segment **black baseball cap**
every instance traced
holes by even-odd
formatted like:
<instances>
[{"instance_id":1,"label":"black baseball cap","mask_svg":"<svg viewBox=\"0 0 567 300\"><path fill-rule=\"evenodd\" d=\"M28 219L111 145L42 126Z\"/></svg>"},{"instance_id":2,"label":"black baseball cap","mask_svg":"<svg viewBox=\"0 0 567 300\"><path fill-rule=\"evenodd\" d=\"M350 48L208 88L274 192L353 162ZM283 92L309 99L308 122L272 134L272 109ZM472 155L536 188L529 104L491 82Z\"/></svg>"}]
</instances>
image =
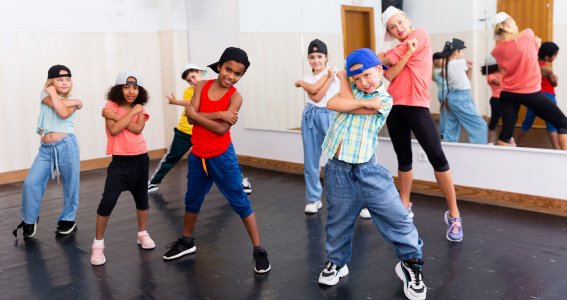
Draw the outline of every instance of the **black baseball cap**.
<instances>
[{"instance_id":1,"label":"black baseball cap","mask_svg":"<svg viewBox=\"0 0 567 300\"><path fill-rule=\"evenodd\" d=\"M236 47L229 47L224 50L218 62L208 65L214 72L219 73L217 67L223 63L229 60L233 60L237 62L242 63L245 67L245 73L250 65L247 54L244 50Z\"/></svg>"},{"instance_id":2,"label":"black baseball cap","mask_svg":"<svg viewBox=\"0 0 567 300\"><path fill-rule=\"evenodd\" d=\"M50 79L62 77L72 77L72 75L70 69L67 67L66 66L57 64L57 65L52 66L48 71L48 75L47 79ZM66 74L60 74L60 71L65 71L68 73Z\"/></svg>"},{"instance_id":3,"label":"black baseball cap","mask_svg":"<svg viewBox=\"0 0 567 300\"><path fill-rule=\"evenodd\" d=\"M446 42L443 51L442 55L443 54L448 56L449 55L454 51L464 49L466 48L464 41L454 38L451 40Z\"/></svg>"},{"instance_id":4,"label":"black baseball cap","mask_svg":"<svg viewBox=\"0 0 567 300\"><path fill-rule=\"evenodd\" d=\"M308 50L308 54L315 53L317 53L328 54L327 45L322 41L318 39L315 39L309 43Z\"/></svg>"}]
</instances>

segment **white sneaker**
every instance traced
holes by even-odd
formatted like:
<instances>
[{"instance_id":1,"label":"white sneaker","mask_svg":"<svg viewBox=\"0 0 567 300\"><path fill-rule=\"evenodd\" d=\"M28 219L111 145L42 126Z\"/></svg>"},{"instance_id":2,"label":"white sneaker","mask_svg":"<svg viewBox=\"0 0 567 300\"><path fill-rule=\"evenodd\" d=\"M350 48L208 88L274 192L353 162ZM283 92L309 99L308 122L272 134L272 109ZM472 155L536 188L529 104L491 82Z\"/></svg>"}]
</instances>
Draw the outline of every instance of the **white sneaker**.
<instances>
[{"instance_id":1,"label":"white sneaker","mask_svg":"<svg viewBox=\"0 0 567 300\"><path fill-rule=\"evenodd\" d=\"M249 195L252 193L252 187L250 183L248 178L246 176L244 179L243 177L242 183L243 189L246 194Z\"/></svg>"},{"instance_id":2,"label":"white sneaker","mask_svg":"<svg viewBox=\"0 0 567 300\"><path fill-rule=\"evenodd\" d=\"M92 249L91 260L91 264L96 266L105 264L106 260L104 254L104 244L100 245L94 245L93 243Z\"/></svg>"},{"instance_id":3,"label":"white sneaker","mask_svg":"<svg viewBox=\"0 0 567 300\"><path fill-rule=\"evenodd\" d=\"M359 216L362 218L366 219L370 219L371 217L369 210L366 208L364 208L360 211Z\"/></svg>"},{"instance_id":4,"label":"white sneaker","mask_svg":"<svg viewBox=\"0 0 567 300\"><path fill-rule=\"evenodd\" d=\"M314 214L318 212L318 209L322 208L322 202L320 201L316 201L318 202L308 202L306 205L305 209L305 213L312 214Z\"/></svg>"},{"instance_id":5,"label":"white sneaker","mask_svg":"<svg viewBox=\"0 0 567 300\"><path fill-rule=\"evenodd\" d=\"M137 244L141 246L143 249L150 250L155 248L155 243L151 238L147 231L141 231L143 232L138 232L137 237Z\"/></svg>"},{"instance_id":6,"label":"white sneaker","mask_svg":"<svg viewBox=\"0 0 567 300\"><path fill-rule=\"evenodd\" d=\"M336 265L330 262L329 261L327 265L325 268L320 274L318 282L325 285L332 286L338 283L339 279L349 274L349 272L348 268L346 264L338 270Z\"/></svg>"}]
</instances>

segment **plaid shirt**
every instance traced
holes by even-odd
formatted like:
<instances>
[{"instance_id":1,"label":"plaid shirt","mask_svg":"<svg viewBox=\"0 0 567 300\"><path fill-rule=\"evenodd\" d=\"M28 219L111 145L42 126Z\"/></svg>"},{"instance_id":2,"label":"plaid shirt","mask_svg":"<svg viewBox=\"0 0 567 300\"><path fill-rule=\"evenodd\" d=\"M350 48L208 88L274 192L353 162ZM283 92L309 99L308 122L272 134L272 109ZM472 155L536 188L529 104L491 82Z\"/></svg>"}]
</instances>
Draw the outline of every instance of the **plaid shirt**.
<instances>
[{"instance_id":1,"label":"plaid shirt","mask_svg":"<svg viewBox=\"0 0 567 300\"><path fill-rule=\"evenodd\" d=\"M329 158L335 157L338 149L341 148L339 156L337 158L348 163L356 164L368 162L375 153L378 142L378 133L386 121L386 119L392 107L392 98L385 89L383 84L373 93L367 94L357 89L354 83L350 83L355 99L362 101L373 98L379 97L382 102L382 108L373 115L365 115L339 112L326 135L322 145L323 150Z\"/></svg>"}]
</instances>

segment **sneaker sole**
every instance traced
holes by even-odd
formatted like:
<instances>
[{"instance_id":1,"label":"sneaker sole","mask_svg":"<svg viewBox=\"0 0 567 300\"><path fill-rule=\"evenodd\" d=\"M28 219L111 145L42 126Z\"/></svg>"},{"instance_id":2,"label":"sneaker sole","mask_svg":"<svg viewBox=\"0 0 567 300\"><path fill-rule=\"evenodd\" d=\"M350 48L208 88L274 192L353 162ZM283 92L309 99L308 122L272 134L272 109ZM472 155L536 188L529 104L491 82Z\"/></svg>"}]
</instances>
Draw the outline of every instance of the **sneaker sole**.
<instances>
[{"instance_id":1,"label":"sneaker sole","mask_svg":"<svg viewBox=\"0 0 567 300\"><path fill-rule=\"evenodd\" d=\"M101 263L98 264L94 263L91 259L91 264L94 266L100 266L105 264L106 263L106 259L103 259L105 260Z\"/></svg>"},{"instance_id":2,"label":"sneaker sole","mask_svg":"<svg viewBox=\"0 0 567 300\"><path fill-rule=\"evenodd\" d=\"M35 223L34 227L34 231L29 235L28 236L24 235L23 236L24 239L28 239L33 237L36 233L37 231L38 223Z\"/></svg>"},{"instance_id":3,"label":"sneaker sole","mask_svg":"<svg viewBox=\"0 0 567 300\"><path fill-rule=\"evenodd\" d=\"M318 282L323 285L332 286L336 285L339 282L340 278L344 277L349 274L348 266L346 264L344 267L340 269L336 277L332 278L334 279L330 281L327 281L323 278L320 275Z\"/></svg>"},{"instance_id":4,"label":"sneaker sole","mask_svg":"<svg viewBox=\"0 0 567 300\"><path fill-rule=\"evenodd\" d=\"M446 238L447 240L451 242L457 243L462 241L462 238L457 240L458 239L451 239L448 232L447 231ZM448 210L444 215L444 219L447 226L449 225L448 214Z\"/></svg>"},{"instance_id":5,"label":"sneaker sole","mask_svg":"<svg viewBox=\"0 0 567 300\"><path fill-rule=\"evenodd\" d=\"M70 229L66 231L62 231L56 230L55 233L57 235L67 235L77 230L77 226L75 223Z\"/></svg>"},{"instance_id":6,"label":"sneaker sole","mask_svg":"<svg viewBox=\"0 0 567 300\"><path fill-rule=\"evenodd\" d=\"M244 189L244 192L248 195L250 195L252 193L252 189L246 190L248 189Z\"/></svg>"},{"instance_id":7,"label":"sneaker sole","mask_svg":"<svg viewBox=\"0 0 567 300\"><path fill-rule=\"evenodd\" d=\"M154 192L158 190L158 187L156 187L148 189L148 193L150 193Z\"/></svg>"},{"instance_id":8,"label":"sneaker sole","mask_svg":"<svg viewBox=\"0 0 567 300\"><path fill-rule=\"evenodd\" d=\"M254 270L255 272L261 274L263 274L269 272L271 269L271 265L269 265L267 269L263 270L257 270L255 267Z\"/></svg>"},{"instance_id":9,"label":"sneaker sole","mask_svg":"<svg viewBox=\"0 0 567 300\"><path fill-rule=\"evenodd\" d=\"M196 250L196 246L193 246L193 247L182 252L178 254L173 256L167 257L164 254L163 259L166 260L173 260L182 257L182 256L190 254L195 252Z\"/></svg>"},{"instance_id":10,"label":"sneaker sole","mask_svg":"<svg viewBox=\"0 0 567 300\"><path fill-rule=\"evenodd\" d=\"M142 249L147 250L151 250L155 249L156 246L155 245L152 247L144 247L138 240L137 243Z\"/></svg>"}]
</instances>

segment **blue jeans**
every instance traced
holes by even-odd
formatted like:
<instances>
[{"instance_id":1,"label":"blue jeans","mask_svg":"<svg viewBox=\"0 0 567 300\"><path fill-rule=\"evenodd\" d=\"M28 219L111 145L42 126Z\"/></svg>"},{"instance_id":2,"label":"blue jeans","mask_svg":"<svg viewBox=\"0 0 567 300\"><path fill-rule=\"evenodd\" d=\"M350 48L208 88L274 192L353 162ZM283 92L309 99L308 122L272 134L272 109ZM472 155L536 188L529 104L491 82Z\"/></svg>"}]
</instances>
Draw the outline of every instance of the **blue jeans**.
<instances>
[{"instance_id":1,"label":"blue jeans","mask_svg":"<svg viewBox=\"0 0 567 300\"><path fill-rule=\"evenodd\" d=\"M438 94L438 99L440 103L439 123L439 130L441 138L443 138L445 129L446 125L445 127L446 120L445 122L446 116L445 118L446 112L444 108L444 91L439 91Z\"/></svg>"},{"instance_id":2,"label":"blue jeans","mask_svg":"<svg viewBox=\"0 0 567 300\"><path fill-rule=\"evenodd\" d=\"M524 119L521 125L521 130L524 132L528 132L531 128L532 127L536 117L536 115L531 109L527 108L526 114ZM551 123L547 121L545 122L548 133L549 132L557 132L557 128ZM546 92L542 92L549 100L555 104L557 103L555 95L551 93Z\"/></svg>"},{"instance_id":3,"label":"blue jeans","mask_svg":"<svg viewBox=\"0 0 567 300\"><path fill-rule=\"evenodd\" d=\"M334 118L334 112L321 107L317 107L308 103L303 112L301 126L304 155L304 177L306 185L306 202L316 202L321 200L322 186L320 180L320 159L322 152L322 144L325 136Z\"/></svg>"},{"instance_id":4,"label":"blue jeans","mask_svg":"<svg viewBox=\"0 0 567 300\"><path fill-rule=\"evenodd\" d=\"M351 164L340 161L335 158L329 160L325 166L324 173L328 215L326 229L327 238L326 245L327 257L329 261L339 266L345 265L350 261L352 253L352 239L355 222L361 209L365 207L369 210L374 224L386 240L395 246L398 259L405 260L414 258L421 259L423 242L419 237L417 230L409 216L408 211L403 205L390 174L386 169L378 164L373 156L369 162L358 164Z\"/></svg>"},{"instance_id":5,"label":"blue jeans","mask_svg":"<svg viewBox=\"0 0 567 300\"><path fill-rule=\"evenodd\" d=\"M458 142L460 134L460 130L461 124L467 132L470 143L477 144L487 144L488 140L487 133L487 125L483 118L479 114L474 103L469 90L460 90L450 89L447 97L448 105L448 109L446 110L445 129L443 136L443 141L450 142Z\"/></svg>"},{"instance_id":6,"label":"blue jeans","mask_svg":"<svg viewBox=\"0 0 567 300\"><path fill-rule=\"evenodd\" d=\"M188 172L187 191L185 197L185 211L189 213L198 214L206 195L214 182L219 190L226 198L236 213L243 219L252 214L253 210L242 185L242 174L232 143L227 150L222 154L215 157L203 159L196 156L192 153L189 154L188 161ZM203 166L203 162L206 166L206 171Z\"/></svg>"},{"instance_id":7,"label":"blue jeans","mask_svg":"<svg viewBox=\"0 0 567 300\"><path fill-rule=\"evenodd\" d=\"M35 159L23 184L21 217L23 221L28 224L32 224L36 222L40 212L42 198L46 188L49 178L55 179L54 170L57 174L57 180L59 183L59 173L63 183L63 210L57 220L74 221L79 202L80 174L80 155L78 142L74 134L68 134L67 136L56 142L49 144L41 143L38 154Z\"/></svg>"}]
</instances>

